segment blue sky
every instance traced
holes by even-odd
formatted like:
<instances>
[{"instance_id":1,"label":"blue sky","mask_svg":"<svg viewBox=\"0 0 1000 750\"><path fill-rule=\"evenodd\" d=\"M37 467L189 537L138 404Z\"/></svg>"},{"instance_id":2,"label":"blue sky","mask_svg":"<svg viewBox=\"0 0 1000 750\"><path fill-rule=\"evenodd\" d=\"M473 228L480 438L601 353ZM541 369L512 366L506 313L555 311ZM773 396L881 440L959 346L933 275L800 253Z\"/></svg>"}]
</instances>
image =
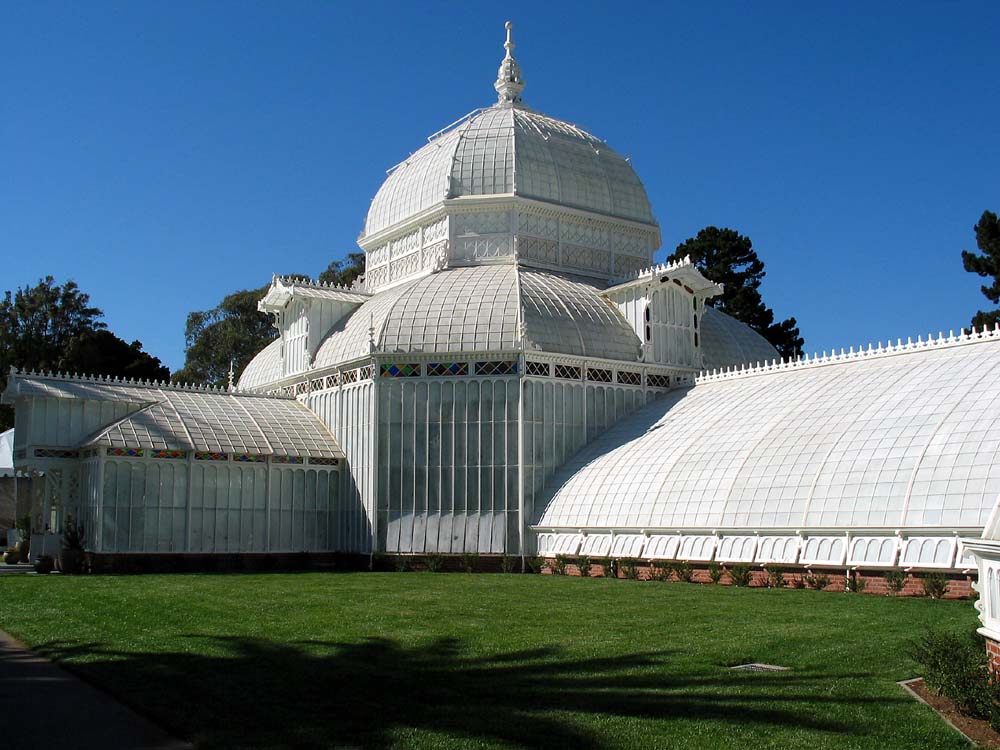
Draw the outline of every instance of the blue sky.
<instances>
[{"instance_id":1,"label":"blue sky","mask_svg":"<svg viewBox=\"0 0 1000 750\"><path fill-rule=\"evenodd\" d=\"M77 280L122 338L137 339L174 369L181 367L186 312L211 307L231 290L261 286L274 272L315 274L351 249L385 171L459 116L495 100L492 84L502 52L503 22L511 17L530 106L587 128L633 159L663 230L661 257L709 223L748 233L767 267L763 296L780 317L797 316L810 351L965 326L976 309L988 308L977 278L962 271L959 251L975 247L972 227L984 209L1000 211L1000 59L998 3L502 3L300 2L290 3L16 2L5 4L0 33L2 97L0 107L0 220L1 290L29 284L46 274Z\"/></svg>"}]
</instances>

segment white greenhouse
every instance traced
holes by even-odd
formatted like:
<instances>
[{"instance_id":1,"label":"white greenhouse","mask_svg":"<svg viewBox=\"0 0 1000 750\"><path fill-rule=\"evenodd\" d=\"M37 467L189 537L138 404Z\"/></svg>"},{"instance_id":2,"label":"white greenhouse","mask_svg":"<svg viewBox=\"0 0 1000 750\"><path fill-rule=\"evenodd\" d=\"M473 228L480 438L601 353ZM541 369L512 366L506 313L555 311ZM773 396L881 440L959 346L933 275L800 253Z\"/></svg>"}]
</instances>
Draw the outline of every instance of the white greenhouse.
<instances>
[{"instance_id":1,"label":"white greenhouse","mask_svg":"<svg viewBox=\"0 0 1000 750\"><path fill-rule=\"evenodd\" d=\"M960 538L980 535L1000 501L1000 332L942 335L782 364L765 338L705 303L723 291L688 260L654 266L661 235L646 193L629 160L575 125L540 114L522 102L523 82L508 30L495 104L458 119L395 167L373 199L359 243L366 255L366 274L350 289L276 276L259 307L274 319L276 334L229 391L13 372L3 399L16 407L16 465L39 474L32 512L37 529L57 533L70 512L83 520L93 555L262 553L557 554L852 568L937 569L955 574L974 567Z\"/></svg>"}]
</instances>

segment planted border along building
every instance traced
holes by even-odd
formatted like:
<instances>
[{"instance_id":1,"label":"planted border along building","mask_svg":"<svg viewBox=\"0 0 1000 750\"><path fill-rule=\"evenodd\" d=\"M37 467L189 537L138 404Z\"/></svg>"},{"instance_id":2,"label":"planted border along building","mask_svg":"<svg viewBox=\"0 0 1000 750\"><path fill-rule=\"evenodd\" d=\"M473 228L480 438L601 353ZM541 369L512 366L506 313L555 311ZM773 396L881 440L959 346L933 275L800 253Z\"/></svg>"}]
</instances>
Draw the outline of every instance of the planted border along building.
<instances>
[{"instance_id":1,"label":"planted border along building","mask_svg":"<svg viewBox=\"0 0 1000 750\"><path fill-rule=\"evenodd\" d=\"M1000 500L1000 332L946 335L783 363L763 337L704 303L722 290L688 261L652 266L661 237L647 195L629 160L575 125L540 114L522 102L524 84L508 30L497 83L498 103L460 118L391 170L371 205L359 243L367 255L364 281L348 289L276 276L259 307L273 316L278 337L255 358L230 391L13 372L3 399L16 407L16 465L42 473L32 508L35 526L57 531L69 512L83 517L93 555L331 552L563 554L884 569L892 567L962 571L973 567L959 537L980 535Z\"/></svg>"}]
</instances>

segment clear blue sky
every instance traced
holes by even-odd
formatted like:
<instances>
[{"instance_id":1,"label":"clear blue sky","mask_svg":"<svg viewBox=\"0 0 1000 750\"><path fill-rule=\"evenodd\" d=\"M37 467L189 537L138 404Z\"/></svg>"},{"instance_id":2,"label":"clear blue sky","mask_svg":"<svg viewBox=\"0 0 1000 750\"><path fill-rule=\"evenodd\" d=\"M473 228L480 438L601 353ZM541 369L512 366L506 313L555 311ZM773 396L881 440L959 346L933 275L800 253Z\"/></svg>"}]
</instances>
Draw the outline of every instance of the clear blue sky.
<instances>
[{"instance_id":1,"label":"clear blue sky","mask_svg":"<svg viewBox=\"0 0 1000 750\"><path fill-rule=\"evenodd\" d=\"M516 52L527 82L525 101L540 111L578 123L633 159L663 230L662 255L709 223L748 233L768 268L763 295L780 317L796 315L810 351L963 326L986 302L977 278L962 271L959 250L974 247L972 227L984 209L1000 211L1000 3L569 3L99 2L5 3L0 33L0 220L1 290L29 284L46 274L77 280L122 338L137 339L175 370L183 364L183 328L187 311L209 308L231 290L261 286L273 272L316 274L352 248L384 171L421 145L426 137L475 107L491 104L506 18L515 21Z\"/></svg>"}]
</instances>

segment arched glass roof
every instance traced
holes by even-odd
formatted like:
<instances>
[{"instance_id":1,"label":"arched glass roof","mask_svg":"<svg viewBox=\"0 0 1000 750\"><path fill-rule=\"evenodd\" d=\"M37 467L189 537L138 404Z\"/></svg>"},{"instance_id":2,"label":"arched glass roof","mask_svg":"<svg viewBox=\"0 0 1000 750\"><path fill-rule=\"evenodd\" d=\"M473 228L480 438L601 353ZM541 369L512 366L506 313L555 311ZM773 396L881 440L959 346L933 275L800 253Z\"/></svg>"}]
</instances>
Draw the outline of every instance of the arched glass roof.
<instances>
[{"instance_id":1,"label":"arched glass roof","mask_svg":"<svg viewBox=\"0 0 1000 750\"><path fill-rule=\"evenodd\" d=\"M283 374L281 350L281 338L274 340L256 355L246 366L240 376L238 383L240 389L252 390L280 379Z\"/></svg>"},{"instance_id":2,"label":"arched glass roof","mask_svg":"<svg viewBox=\"0 0 1000 750\"><path fill-rule=\"evenodd\" d=\"M710 306L705 306L701 327L701 347L705 370L717 369L745 364L771 361L779 357L777 350L762 336L745 324Z\"/></svg>"},{"instance_id":3,"label":"arched glass roof","mask_svg":"<svg viewBox=\"0 0 1000 750\"><path fill-rule=\"evenodd\" d=\"M537 506L536 525L545 528L846 528L982 528L1000 497L1000 339L994 338L778 369L716 380L703 378L695 387L673 392L602 434L567 463L550 482L550 491Z\"/></svg>"}]
</instances>

